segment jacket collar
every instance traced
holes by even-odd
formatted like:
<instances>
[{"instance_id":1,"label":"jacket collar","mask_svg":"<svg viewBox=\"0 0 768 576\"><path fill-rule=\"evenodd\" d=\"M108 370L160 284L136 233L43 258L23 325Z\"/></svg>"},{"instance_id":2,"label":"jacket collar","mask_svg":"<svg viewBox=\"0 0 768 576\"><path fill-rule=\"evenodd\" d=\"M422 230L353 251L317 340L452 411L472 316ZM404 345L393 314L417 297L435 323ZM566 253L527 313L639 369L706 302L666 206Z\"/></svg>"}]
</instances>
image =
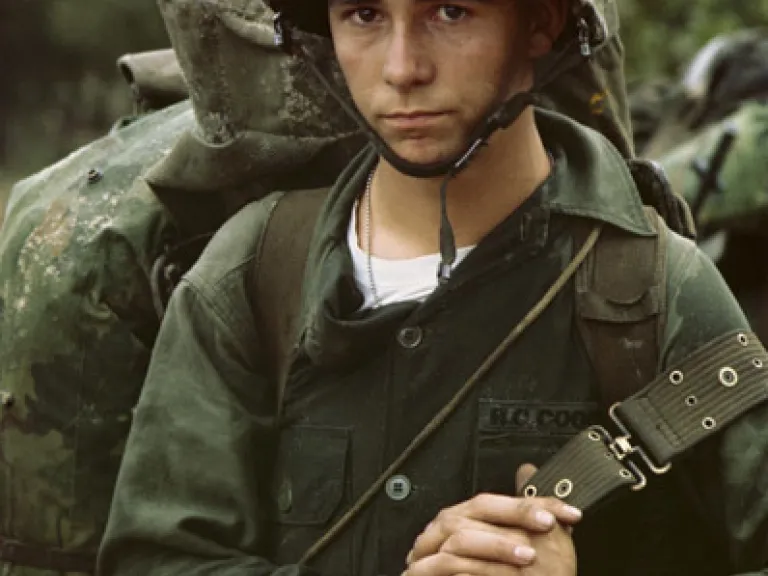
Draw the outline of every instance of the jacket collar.
<instances>
[{"instance_id":1,"label":"jacket collar","mask_svg":"<svg viewBox=\"0 0 768 576\"><path fill-rule=\"evenodd\" d=\"M654 236L656 232L646 218L638 190L624 159L612 145L599 132L579 124L567 117L553 112L538 110L536 118L538 127L545 145L556 159L554 173L547 183L550 187L548 202L552 211L568 215L588 218L601 221L641 236Z\"/></svg>"}]
</instances>

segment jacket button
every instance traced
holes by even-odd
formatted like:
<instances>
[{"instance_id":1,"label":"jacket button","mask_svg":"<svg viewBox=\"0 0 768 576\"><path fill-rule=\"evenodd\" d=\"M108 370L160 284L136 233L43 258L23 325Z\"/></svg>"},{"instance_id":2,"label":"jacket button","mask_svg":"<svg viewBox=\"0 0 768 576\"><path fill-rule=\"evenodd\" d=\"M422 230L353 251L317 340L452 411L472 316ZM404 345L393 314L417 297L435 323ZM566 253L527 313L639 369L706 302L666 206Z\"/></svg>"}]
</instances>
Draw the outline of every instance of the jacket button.
<instances>
[{"instance_id":1,"label":"jacket button","mask_svg":"<svg viewBox=\"0 0 768 576\"><path fill-rule=\"evenodd\" d=\"M422 343L423 337L423 332L421 328L417 327L407 327L400 330L397 336L398 343L404 348L409 349L415 349Z\"/></svg>"},{"instance_id":2,"label":"jacket button","mask_svg":"<svg viewBox=\"0 0 768 576\"><path fill-rule=\"evenodd\" d=\"M401 475L396 475L389 479L386 484L386 493L389 498L394 501L401 501L406 499L412 493L412 484L408 477Z\"/></svg>"}]
</instances>

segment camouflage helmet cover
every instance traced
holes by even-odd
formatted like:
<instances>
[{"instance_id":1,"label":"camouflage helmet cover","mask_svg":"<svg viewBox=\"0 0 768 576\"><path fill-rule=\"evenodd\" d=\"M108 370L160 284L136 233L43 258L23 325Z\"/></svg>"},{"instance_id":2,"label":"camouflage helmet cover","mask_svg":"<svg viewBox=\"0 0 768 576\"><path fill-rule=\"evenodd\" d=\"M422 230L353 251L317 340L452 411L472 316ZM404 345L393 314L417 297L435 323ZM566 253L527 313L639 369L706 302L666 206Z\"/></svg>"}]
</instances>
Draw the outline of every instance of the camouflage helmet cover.
<instances>
[{"instance_id":1,"label":"camouflage helmet cover","mask_svg":"<svg viewBox=\"0 0 768 576\"><path fill-rule=\"evenodd\" d=\"M146 176L153 185L165 188L204 191L217 191L258 181L269 187L284 188L295 185L284 181L285 174L313 174L307 163L321 162L331 169L344 167L348 157L363 144L358 128L343 112L321 84L303 70L301 64L274 45L273 13L262 0L158 0L159 6L189 89L196 122L195 128L181 138L170 154Z\"/></svg>"}]
</instances>

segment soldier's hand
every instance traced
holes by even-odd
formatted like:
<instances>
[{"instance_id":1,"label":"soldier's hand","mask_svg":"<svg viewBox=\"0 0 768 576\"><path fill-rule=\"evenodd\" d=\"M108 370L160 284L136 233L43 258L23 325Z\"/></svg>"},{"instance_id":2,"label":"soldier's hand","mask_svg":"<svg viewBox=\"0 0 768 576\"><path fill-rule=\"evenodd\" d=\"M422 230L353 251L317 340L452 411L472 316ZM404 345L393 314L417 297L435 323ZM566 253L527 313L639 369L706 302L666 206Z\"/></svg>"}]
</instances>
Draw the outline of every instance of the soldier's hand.
<instances>
[{"instance_id":1,"label":"soldier's hand","mask_svg":"<svg viewBox=\"0 0 768 576\"><path fill-rule=\"evenodd\" d=\"M402 576L575 576L577 568L575 549L570 533L562 526L558 525L549 532L527 535L522 532L511 531L503 536L496 535L483 531L463 533L456 537L449 538L438 553L410 563ZM534 554L523 559L512 552L527 537L527 542Z\"/></svg>"},{"instance_id":2,"label":"soldier's hand","mask_svg":"<svg viewBox=\"0 0 768 576\"><path fill-rule=\"evenodd\" d=\"M551 564L559 562L568 574L568 565L573 564L575 571L575 554L568 529L581 519L580 511L565 505L557 499L547 498L524 499L499 495L481 494L467 501L442 511L417 539L407 558L407 576L454 574L518 574L514 570L525 567L546 568L550 574L559 574ZM519 469L517 483L521 487L535 471L535 467L527 466ZM474 568L474 570L451 572L459 568ZM542 553L546 558L536 561ZM560 527L559 522L568 528Z\"/></svg>"}]
</instances>

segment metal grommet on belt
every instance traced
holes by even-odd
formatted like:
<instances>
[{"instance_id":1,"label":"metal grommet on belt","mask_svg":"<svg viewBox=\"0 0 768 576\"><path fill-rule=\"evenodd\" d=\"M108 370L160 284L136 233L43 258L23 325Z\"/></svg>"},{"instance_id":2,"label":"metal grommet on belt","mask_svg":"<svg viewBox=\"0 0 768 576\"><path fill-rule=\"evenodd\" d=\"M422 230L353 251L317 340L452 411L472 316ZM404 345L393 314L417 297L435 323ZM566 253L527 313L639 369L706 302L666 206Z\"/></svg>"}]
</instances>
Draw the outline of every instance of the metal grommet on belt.
<instances>
[{"instance_id":1,"label":"metal grommet on belt","mask_svg":"<svg viewBox=\"0 0 768 576\"><path fill-rule=\"evenodd\" d=\"M672 384L676 386L681 384L684 380L684 376L683 372L679 370L676 370L669 374L669 380Z\"/></svg>"},{"instance_id":2,"label":"metal grommet on belt","mask_svg":"<svg viewBox=\"0 0 768 576\"><path fill-rule=\"evenodd\" d=\"M397 341L403 348L410 349L415 349L422 343L423 337L423 332L421 328L417 327L407 327L400 330L397 335Z\"/></svg>"},{"instance_id":3,"label":"metal grommet on belt","mask_svg":"<svg viewBox=\"0 0 768 576\"><path fill-rule=\"evenodd\" d=\"M537 487L533 485L530 485L526 486L523 492L524 496L528 498L532 498L536 496L538 493Z\"/></svg>"},{"instance_id":4,"label":"metal grommet on belt","mask_svg":"<svg viewBox=\"0 0 768 576\"><path fill-rule=\"evenodd\" d=\"M729 367L725 367L720 370L719 375L719 382L724 386L728 388L734 387L738 382L738 374L734 369Z\"/></svg>"},{"instance_id":5,"label":"metal grommet on belt","mask_svg":"<svg viewBox=\"0 0 768 576\"><path fill-rule=\"evenodd\" d=\"M602 441L602 438L599 433L593 430L589 431L587 435L589 439L593 441L598 442Z\"/></svg>"},{"instance_id":6,"label":"metal grommet on belt","mask_svg":"<svg viewBox=\"0 0 768 576\"><path fill-rule=\"evenodd\" d=\"M568 497L572 493L573 489L573 482L568 479L562 479L556 484L555 489L555 494L558 498L563 499Z\"/></svg>"},{"instance_id":7,"label":"metal grommet on belt","mask_svg":"<svg viewBox=\"0 0 768 576\"><path fill-rule=\"evenodd\" d=\"M739 342L742 346L748 346L749 342L747 335L743 333L739 333L741 334L738 334L737 338Z\"/></svg>"},{"instance_id":8,"label":"metal grommet on belt","mask_svg":"<svg viewBox=\"0 0 768 576\"><path fill-rule=\"evenodd\" d=\"M385 488L386 493L389 498L394 501L401 501L406 499L412 493L412 485L410 480L407 476L401 475L397 475L390 478L387 482Z\"/></svg>"},{"instance_id":9,"label":"metal grommet on belt","mask_svg":"<svg viewBox=\"0 0 768 576\"><path fill-rule=\"evenodd\" d=\"M619 474L622 478L630 480L634 479L634 475L627 469L626 468L622 468L619 472Z\"/></svg>"}]
</instances>

